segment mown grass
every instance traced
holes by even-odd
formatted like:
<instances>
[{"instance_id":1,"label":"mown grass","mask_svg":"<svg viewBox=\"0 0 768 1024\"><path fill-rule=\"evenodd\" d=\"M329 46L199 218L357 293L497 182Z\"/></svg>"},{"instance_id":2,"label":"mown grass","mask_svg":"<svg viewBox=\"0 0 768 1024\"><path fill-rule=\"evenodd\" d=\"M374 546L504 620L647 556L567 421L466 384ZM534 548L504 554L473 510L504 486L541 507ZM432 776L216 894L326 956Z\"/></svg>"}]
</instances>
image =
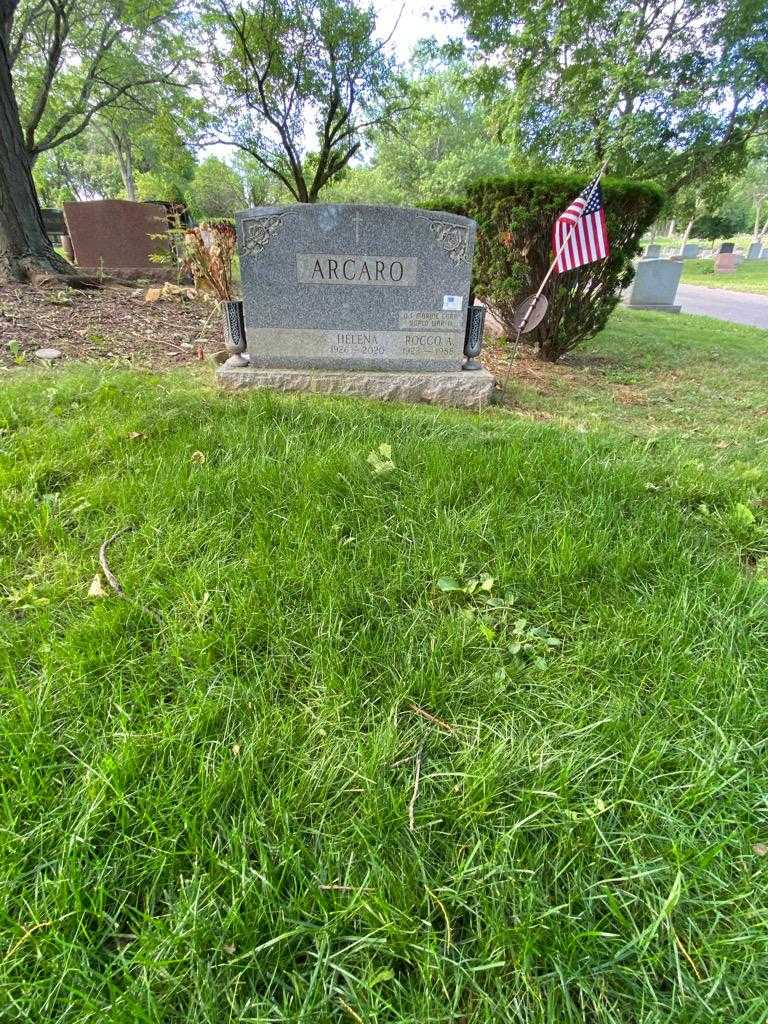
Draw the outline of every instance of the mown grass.
<instances>
[{"instance_id":1,"label":"mown grass","mask_svg":"<svg viewBox=\"0 0 768 1024\"><path fill-rule=\"evenodd\" d=\"M0 394L2 761L0 1020L74 1022L539 1022L764 1021L768 973L766 702L767 593L760 559L766 556L765 465L685 460L629 435L521 420L504 411L481 416L318 399L217 395L188 380L89 370L18 374ZM107 553L127 597L88 598L101 541L129 524ZM377 474L367 456L390 444L394 469ZM487 576L495 581L471 593L439 589Z\"/></svg>"},{"instance_id":2,"label":"mown grass","mask_svg":"<svg viewBox=\"0 0 768 1024\"><path fill-rule=\"evenodd\" d=\"M658 455L680 461L699 460L716 472L723 466L768 468L768 331L699 316L643 312L617 308L604 331L559 366L527 362L527 371L512 378L510 393L513 404L530 414L541 416L578 431L599 432L620 442L628 436L643 442Z\"/></svg>"},{"instance_id":3,"label":"mown grass","mask_svg":"<svg viewBox=\"0 0 768 1024\"><path fill-rule=\"evenodd\" d=\"M684 260L682 278L684 283L756 294L768 294L768 260L756 260L744 261L731 273L719 274L714 271L714 260L710 259Z\"/></svg>"}]
</instances>

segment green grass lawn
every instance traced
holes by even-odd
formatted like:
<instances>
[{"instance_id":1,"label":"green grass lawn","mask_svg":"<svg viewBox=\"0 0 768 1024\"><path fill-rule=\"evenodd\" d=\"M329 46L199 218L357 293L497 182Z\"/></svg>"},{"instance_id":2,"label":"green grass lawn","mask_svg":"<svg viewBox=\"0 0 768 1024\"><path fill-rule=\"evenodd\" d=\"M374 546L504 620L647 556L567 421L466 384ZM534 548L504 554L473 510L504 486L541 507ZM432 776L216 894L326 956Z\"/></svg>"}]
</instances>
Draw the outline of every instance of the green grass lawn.
<instances>
[{"instance_id":1,"label":"green grass lawn","mask_svg":"<svg viewBox=\"0 0 768 1024\"><path fill-rule=\"evenodd\" d=\"M683 266L682 281L685 283L757 294L768 294L768 260L744 261L733 273L719 274L714 273L714 260L685 260Z\"/></svg>"},{"instance_id":2,"label":"green grass lawn","mask_svg":"<svg viewBox=\"0 0 768 1024\"><path fill-rule=\"evenodd\" d=\"M598 432L619 442L630 436L664 456L683 462L692 458L703 460L715 470L725 465L768 464L768 331L692 315L642 312L618 308L604 331L586 347L578 350L561 366L553 367L536 362L525 364L530 372L513 381L511 397L521 411L582 432Z\"/></svg>"},{"instance_id":3,"label":"green grass lawn","mask_svg":"<svg viewBox=\"0 0 768 1024\"><path fill-rule=\"evenodd\" d=\"M624 311L584 356L596 369L566 367L513 387L514 407L479 415L316 398L218 394L193 378L71 368L7 374L0 396L0 618L2 825L0 829L0 1021L143 1024L250 1022L542 1022L763 1022L768 981L768 816L766 645L768 641L768 430L763 331ZM126 597L88 597L103 540L130 525L106 550ZM643 392L649 407L614 400L626 388Z\"/></svg>"}]
</instances>

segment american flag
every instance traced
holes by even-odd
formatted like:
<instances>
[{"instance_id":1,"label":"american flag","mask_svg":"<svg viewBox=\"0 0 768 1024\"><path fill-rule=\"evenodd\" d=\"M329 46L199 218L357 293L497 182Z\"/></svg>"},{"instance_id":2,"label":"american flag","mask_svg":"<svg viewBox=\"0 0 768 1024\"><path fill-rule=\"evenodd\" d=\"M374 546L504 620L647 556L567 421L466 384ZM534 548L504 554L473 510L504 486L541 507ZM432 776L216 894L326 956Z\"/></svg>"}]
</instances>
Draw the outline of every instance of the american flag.
<instances>
[{"instance_id":1,"label":"american flag","mask_svg":"<svg viewBox=\"0 0 768 1024\"><path fill-rule=\"evenodd\" d=\"M599 183L599 178L595 178L557 219L554 226L552 242L556 257L556 270L561 273L607 257L610 251L610 246L606 225L602 193Z\"/></svg>"}]
</instances>

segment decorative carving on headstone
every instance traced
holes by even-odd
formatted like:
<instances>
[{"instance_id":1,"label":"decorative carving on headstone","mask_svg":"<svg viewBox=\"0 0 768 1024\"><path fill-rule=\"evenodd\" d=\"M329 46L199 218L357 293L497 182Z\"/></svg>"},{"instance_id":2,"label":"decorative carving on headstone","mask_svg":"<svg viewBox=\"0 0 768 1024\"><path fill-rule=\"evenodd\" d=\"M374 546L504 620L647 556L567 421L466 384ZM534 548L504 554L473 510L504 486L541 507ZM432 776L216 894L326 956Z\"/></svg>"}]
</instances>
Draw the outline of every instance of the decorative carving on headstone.
<instances>
[{"instance_id":1,"label":"decorative carving on headstone","mask_svg":"<svg viewBox=\"0 0 768 1024\"><path fill-rule=\"evenodd\" d=\"M244 237L243 252L255 261L261 254L282 225L282 214L266 217L243 220L243 231Z\"/></svg>"},{"instance_id":2,"label":"decorative carving on headstone","mask_svg":"<svg viewBox=\"0 0 768 1024\"><path fill-rule=\"evenodd\" d=\"M451 222L434 222L430 225L433 233L446 251L450 259L458 267L467 260L468 229Z\"/></svg>"}]
</instances>

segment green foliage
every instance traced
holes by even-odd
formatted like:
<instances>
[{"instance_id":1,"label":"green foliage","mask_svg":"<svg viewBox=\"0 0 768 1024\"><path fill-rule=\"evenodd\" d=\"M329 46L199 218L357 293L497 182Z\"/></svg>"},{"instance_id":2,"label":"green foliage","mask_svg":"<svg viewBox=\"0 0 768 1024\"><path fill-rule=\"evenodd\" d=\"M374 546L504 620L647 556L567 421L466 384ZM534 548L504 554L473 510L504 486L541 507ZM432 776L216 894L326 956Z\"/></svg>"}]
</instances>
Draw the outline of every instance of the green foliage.
<instances>
[{"instance_id":1,"label":"green foliage","mask_svg":"<svg viewBox=\"0 0 768 1024\"><path fill-rule=\"evenodd\" d=\"M114 197L120 195L122 184L119 167L113 151L106 139L92 131L85 131L71 140L41 154L33 166L33 175L41 203L46 206L60 207L66 201L94 199L100 197Z\"/></svg>"},{"instance_id":2,"label":"green foliage","mask_svg":"<svg viewBox=\"0 0 768 1024\"><path fill-rule=\"evenodd\" d=\"M471 185L464 200L436 201L430 208L451 210L470 216L479 223L473 283L477 294L503 323L509 336L514 337L513 316L516 307L537 289L552 261L551 234L556 218L586 186L583 177L542 173L491 179ZM608 178L602 181L611 251L609 258L561 275L554 274L545 292L550 308L541 325L527 337L535 341L542 356L553 361L601 329L619 299L619 294L632 280L631 258L639 252L639 239L656 218L664 200L657 186Z\"/></svg>"},{"instance_id":3,"label":"green foliage","mask_svg":"<svg viewBox=\"0 0 768 1024\"><path fill-rule=\"evenodd\" d=\"M749 139L762 133L768 116L768 56L763 29L768 19L767 0L685 0L650 5L643 0L573 0L453 0L454 12L465 19L476 59L486 63L484 80L495 95L499 130L519 153L567 166L590 168L609 156L611 174L658 181L671 199L680 187L731 178L744 165Z\"/></svg>"},{"instance_id":4,"label":"green foliage","mask_svg":"<svg viewBox=\"0 0 768 1024\"><path fill-rule=\"evenodd\" d=\"M234 5L225 0L205 0L205 22L209 31L209 46L219 94L219 124L222 135L251 156L299 202L315 202L323 188L339 174L359 152L372 127L391 125L403 106L394 61L375 37L376 19L374 8L362 9L352 0L244 0Z\"/></svg>"},{"instance_id":5,"label":"green foliage","mask_svg":"<svg viewBox=\"0 0 768 1024\"><path fill-rule=\"evenodd\" d=\"M674 318L622 312L636 359L666 357L681 370L700 349L727 386L691 406L690 443L674 460L654 441L515 418L253 393L235 401L181 377L64 368L7 375L0 390L0 774L0 984L8 1022L171 1024L379 1022L383 1024L684 1024L762 1020L768 971L765 794L766 588L740 556L756 542L739 524L746 504L760 525L767 476L749 484L685 449L709 429L751 344L755 409L765 406L764 333L687 317L685 350L670 343ZM103 540L130 523L106 554L127 597L88 595ZM739 417L755 458L766 458L766 417ZM366 461L383 444L391 444L398 469L378 477ZM661 401L635 415L674 416L678 402ZM514 612L481 599L514 593ZM464 592L438 591L442 577L454 579ZM616 330L611 355L627 348Z\"/></svg>"},{"instance_id":6,"label":"green foliage","mask_svg":"<svg viewBox=\"0 0 768 1024\"><path fill-rule=\"evenodd\" d=\"M739 232L744 226L736 216L729 217L723 214L704 214L696 219L693 224L692 233L693 237L703 238L711 241L728 237Z\"/></svg>"},{"instance_id":7,"label":"green foliage","mask_svg":"<svg viewBox=\"0 0 768 1024\"><path fill-rule=\"evenodd\" d=\"M511 148L495 139L488 102L474 95L469 87L468 66L463 62L454 62L447 68L423 73L411 81L409 87L409 113L399 126L397 133L379 132L374 135L374 155L370 166L348 170L337 183L330 185L325 195L329 201L354 202L379 202L408 205L429 201L450 192L457 195L476 179L508 172Z\"/></svg>"},{"instance_id":8,"label":"green foliage","mask_svg":"<svg viewBox=\"0 0 768 1024\"><path fill-rule=\"evenodd\" d=\"M199 220L210 218L232 218L236 212L242 210L247 204L243 180L236 170L217 157L211 155L195 168L194 177L188 187L186 194L186 201L192 215Z\"/></svg>"},{"instance_id":9,"label":"green foliage","mask_svg":"<svg viewBox=\"0 0 768 1024\"><path fill-rule=\"evenodd\" d=\"M124 111L142 110L145 123L157 112L157 94L183 93L181 82L186 81L192 50L188 36L191 21L180 0L154 0L145 4L128 0L22 0L8 26L14 85L24 134L24 142L31 159L71 140L88 128L96 117L118 108Z\"/></svg>"}]
</instances>

